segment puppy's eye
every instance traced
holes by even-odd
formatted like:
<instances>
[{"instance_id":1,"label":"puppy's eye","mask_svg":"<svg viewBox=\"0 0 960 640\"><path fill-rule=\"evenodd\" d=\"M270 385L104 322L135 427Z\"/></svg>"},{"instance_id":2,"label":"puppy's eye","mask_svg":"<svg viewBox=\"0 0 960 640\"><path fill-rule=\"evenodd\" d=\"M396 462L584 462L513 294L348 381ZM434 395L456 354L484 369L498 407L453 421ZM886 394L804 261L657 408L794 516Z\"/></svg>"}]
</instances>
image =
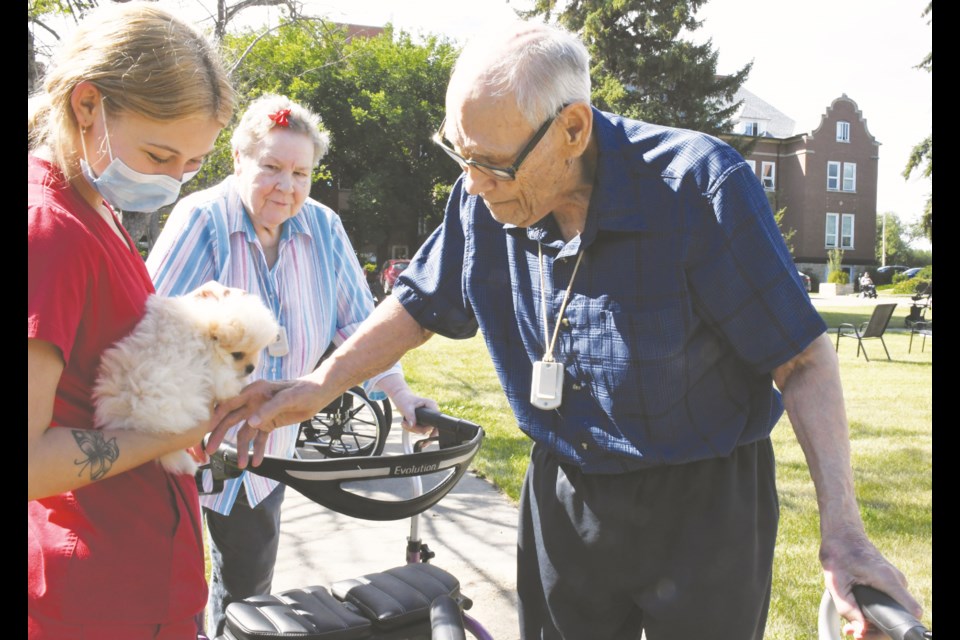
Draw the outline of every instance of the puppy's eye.
<instances>
[{"instance_id":1,"label":"puppy's eye","mask_svg":"<svg viewBox=\"0 0 960 640\"><path fill-rule=\"evenodd\" d=\"M242 360L245 356L246 355L242 352L234 352L231 354L234 359L238 361Z\"/></svg>"}]
</instances>

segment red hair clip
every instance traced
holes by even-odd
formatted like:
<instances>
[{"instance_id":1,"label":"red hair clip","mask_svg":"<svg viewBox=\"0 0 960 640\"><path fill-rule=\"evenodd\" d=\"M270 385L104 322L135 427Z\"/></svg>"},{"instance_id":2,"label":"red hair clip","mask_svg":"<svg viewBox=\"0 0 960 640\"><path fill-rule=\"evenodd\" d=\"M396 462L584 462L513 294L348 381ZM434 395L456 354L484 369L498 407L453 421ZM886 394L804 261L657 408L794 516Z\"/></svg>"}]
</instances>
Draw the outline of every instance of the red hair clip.
<instances>
[{"instance_id":1,"label":"red hair clip","mask_svg":"<svg viewBox=\"0 0 960 640\"><path fill-rule=\"evenodd\" d=\"M285 127L289 126L289 122L288 117L290 113L290 109L281 109L276 112L268 115L269 119L273 121L276 125L281 127Z\"/></svg>"}]
</instances>

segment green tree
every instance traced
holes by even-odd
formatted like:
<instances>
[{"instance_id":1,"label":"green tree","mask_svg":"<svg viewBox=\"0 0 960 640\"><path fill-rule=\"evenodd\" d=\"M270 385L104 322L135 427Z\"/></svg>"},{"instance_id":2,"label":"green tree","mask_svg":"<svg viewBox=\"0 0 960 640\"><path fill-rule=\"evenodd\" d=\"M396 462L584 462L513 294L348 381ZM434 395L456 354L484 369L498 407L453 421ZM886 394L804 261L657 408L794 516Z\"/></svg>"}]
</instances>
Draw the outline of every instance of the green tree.
<instances>
[{"instance_id":1,"label":"green tree","mask_svg":"<svg viewBox=\"0 0 960 640\"><path fill-rule=\"evenodd\" d=\"M908 180L915 170L920 170L922 176L932 180L932 134L916 145L912 150L902 176ZM932 241L932 194L927 199L921 219L921 227L928 240ZM932 73L932 51L924 59L916 68ZM931 16L928 20L928 24L932 23L932 3L930 1L921 16Z\"/></svg>"},{"instance_id":2,"label":"green tree","mask_svg":"<svg viewBox=\"0 0 960 640\"><path fill-rule=\"evenodd\" d=\"M536 0L531 10L519 13L525 17L542 16L547 22L554 18L561 25L580 34L591 53L594 102L599 108L654 123L697 130L720 136L731 131L731 120L740 104L733 102L734 94L747 78L753 62L729 76L719 76L716 72L718 54L709 40L702 45L680 38L681 30L694 31L702 24L694 16L705 0L574 0L558 5L557 0Z\"/></svg>"},{"instance_id":3,"label":"green tree","mask_svg":"<svg viewBox=\"0 0 960 640\"><path fill-rule=\"evenodd\" d=\"M351 89L347 97L351 118L350 129L351 139L344 151L341 180L352 188L349 229L358 237L378 245L378 254L385 255L388 229L398 231L409 240L412 250L418 246L423 232L432 231L440 222L443 207L437 207L434 193L437 186L452 184L460 172L457 165L431 143L431 137L442 119L446 86L456 51L447 39L429 36L420 45L404 32L396 34L389 28L381 36L365 41L354 40L348 48L348 63L343 70L344 80Z\"/></svg>"},{"instance_id":4,"label":"green tree","mask_svg":"<svg viewBox=\"0 0 960 640\"><path fill-rule=\"evenodd\" d=\"M877 264L909 264L911 252L909 245L912 235L910 231L895 213L889 212L877 216L876 227L879 232L876 236L876 245L875 254Z\"/></svg>"}]
</instances>

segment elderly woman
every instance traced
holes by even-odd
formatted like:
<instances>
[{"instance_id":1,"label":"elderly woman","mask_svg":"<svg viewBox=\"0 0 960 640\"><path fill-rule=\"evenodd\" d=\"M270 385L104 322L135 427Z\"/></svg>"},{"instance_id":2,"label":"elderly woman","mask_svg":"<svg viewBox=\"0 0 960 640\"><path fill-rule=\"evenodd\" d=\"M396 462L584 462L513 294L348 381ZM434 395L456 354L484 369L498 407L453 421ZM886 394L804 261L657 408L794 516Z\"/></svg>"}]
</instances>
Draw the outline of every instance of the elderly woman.
<instances>
[{"instance_id":1,"label":"elderly woman","mask_svg":"<svg viewBox=\"0 0 960 640\"><path fill-rule=\"evenodd\" d=\"M215 186L184 198L173 210L146 263L159 295L180 295L211 279L260 295L279 320L282 329L277 342L268 348L251 379L290 379L310 372L330 346L342 343L372 311L375 305L363 272L337 214L309 196L312 172L328 149L329 138L315 113L281 95L264 95L250 105L232 135L234 174ZM210 637L220 636L224 626L224 610L230 602L270 591L279 538L280 510L285 486L246 472L240 478L228 481L220 494L202 496L212 564L206 626ZM414 425L416 406L437 407L433 401L415 396L406 385L399 364L366 382L367 390L387 392L408 425ZM298 427L295 423L270 433L266 454L290 457L294 451Z\"/></svg>"}]
</instances>

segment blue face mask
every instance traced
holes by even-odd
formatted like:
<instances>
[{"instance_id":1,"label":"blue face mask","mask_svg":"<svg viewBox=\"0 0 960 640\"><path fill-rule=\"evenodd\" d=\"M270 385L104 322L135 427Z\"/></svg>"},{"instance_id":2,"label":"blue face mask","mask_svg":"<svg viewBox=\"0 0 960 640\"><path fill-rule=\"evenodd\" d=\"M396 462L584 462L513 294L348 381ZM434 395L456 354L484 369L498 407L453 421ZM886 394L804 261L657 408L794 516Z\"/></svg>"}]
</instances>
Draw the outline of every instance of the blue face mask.
<instances>
[{"instance_id":1,"label":"blue face mask","mask_svg":"<svg viewBox=\"0 0 960 640\"><path fill-rule=\"evenodd\" d=\"M113 206L123 211L142 212L151 212L176 201L179 196L181 185L196 175L198 171L185 173L181 182L165 174L143 174L131 168L118 158L113 156L107 131L104 110L101 109L109 154L112 161L99 177L95 175L86 158L87 154L84 139L81 134L84 156L80 161L81 171L97 192Z\"/></svg>"}]
</instances>

